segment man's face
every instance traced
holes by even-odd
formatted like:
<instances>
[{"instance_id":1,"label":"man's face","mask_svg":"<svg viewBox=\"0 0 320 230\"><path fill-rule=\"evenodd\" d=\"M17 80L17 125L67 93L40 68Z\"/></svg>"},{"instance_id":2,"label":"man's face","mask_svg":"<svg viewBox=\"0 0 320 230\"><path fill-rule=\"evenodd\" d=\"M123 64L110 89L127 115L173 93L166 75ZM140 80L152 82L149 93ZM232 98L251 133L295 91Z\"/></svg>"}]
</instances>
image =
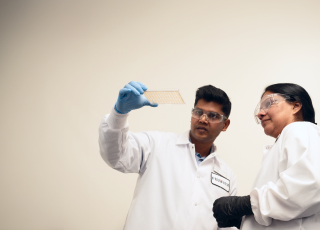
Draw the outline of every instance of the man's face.
<instances>
[{"instance_id":1,"label":"man's face","mask_svg":"<svg viewBox=\"0 0 320 230\"><path fill-rule=\"evenodd\" d=\"M216 138L220 133L222 131L226 131L230 123L229 119L221 121L222 122L216 123L211 123L207 121L206 116L202 116L202 118L201 119L197 119L193 117L191 117L191 139L193 143L213 143ZM208 102L202 99L200 99L197 103L195 107L200 109L206 112L215 112L224 115L222 111L222 105L212 101Z\"/></svg>"}]
</instances>

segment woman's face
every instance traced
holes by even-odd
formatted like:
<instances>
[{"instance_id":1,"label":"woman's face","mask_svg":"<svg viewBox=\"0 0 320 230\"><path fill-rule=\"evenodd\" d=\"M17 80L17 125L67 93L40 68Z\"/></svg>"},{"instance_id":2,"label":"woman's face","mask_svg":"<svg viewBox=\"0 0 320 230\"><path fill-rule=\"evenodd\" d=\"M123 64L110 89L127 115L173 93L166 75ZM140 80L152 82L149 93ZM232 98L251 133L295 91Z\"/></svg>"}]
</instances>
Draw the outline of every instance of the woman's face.
<instances>
[{"instance_id":1,"label":"woman's face","mask_svg":"<svg viewBox=\"0 0 320 230\"><path fill-rule=\"evenodd\" d=\"M271 136L275 138L279 137L278 136L287 125L295 121L295 113L298 112L294 108L294 103L288 103L287 101L283 100L277 104L273 104L270 108L266 114L262 109L258 114L258 118L260 119L261 123L261 124L264 129L265 134ZM262 99L264 99L267 95L274 94L273 92L267 91L263 95Z\"/></svg>"}]
</instances>

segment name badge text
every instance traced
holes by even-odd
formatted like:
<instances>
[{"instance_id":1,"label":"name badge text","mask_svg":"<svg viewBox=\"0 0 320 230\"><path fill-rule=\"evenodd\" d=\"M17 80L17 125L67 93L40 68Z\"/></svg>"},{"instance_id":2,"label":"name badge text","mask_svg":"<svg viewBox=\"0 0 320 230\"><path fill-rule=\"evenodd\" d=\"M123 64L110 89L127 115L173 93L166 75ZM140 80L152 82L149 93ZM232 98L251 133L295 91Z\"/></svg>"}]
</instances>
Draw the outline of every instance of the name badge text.
<instances>
[{"instance_id":1,"label":"name badge text","mask_svg":"<svg viewBox=\"0 0 320 230\"><path fill-rule=\"evenodd\" d=\"M212 184L217 186L223 189L228 192L229 192L230 188L230 180L225 178L221 176L216 173L212 172L211 175L211 182Z\"/></svg>"}]
</instances>

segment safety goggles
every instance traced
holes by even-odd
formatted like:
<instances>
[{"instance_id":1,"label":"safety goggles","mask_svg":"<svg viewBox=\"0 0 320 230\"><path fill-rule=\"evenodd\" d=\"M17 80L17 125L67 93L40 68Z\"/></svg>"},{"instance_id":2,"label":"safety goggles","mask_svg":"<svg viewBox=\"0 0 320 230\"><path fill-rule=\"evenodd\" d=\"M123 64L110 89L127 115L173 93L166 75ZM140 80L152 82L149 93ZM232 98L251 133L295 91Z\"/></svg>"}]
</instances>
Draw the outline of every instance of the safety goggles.
<instances>
[{"instance_id":1,"label":"safety goggles","mask_svg":"<svg viewBox=\"0 0 320 230\"><path fill-rule=\"evenodd\" d=\"M202 116L205 116L207 121L211 123L218 123L222 121L227 119L227 117L218 113L214 112L206 112L201 109L197 108L193 108L195 109L192 109L192 117L200 120L201 118L202 120Z\"/></svg>"},{"instance_id":2,"label":"safety goggles","mask_svg":"<svg viewBox=\"0 0 320 230\"><path fill-rule=\"evenodd\" d=\"M258 124L262 123L261 122L258 115L260 115L259 114L261 110L264 114L268 114L267 113L271 107L272 106L279 104L281 102L286 100L290 98L290 96L283 94L271 94L262 98L261 100L256 107L254 111L254 117L257 123Z\"/></svg>"}]
</instances>

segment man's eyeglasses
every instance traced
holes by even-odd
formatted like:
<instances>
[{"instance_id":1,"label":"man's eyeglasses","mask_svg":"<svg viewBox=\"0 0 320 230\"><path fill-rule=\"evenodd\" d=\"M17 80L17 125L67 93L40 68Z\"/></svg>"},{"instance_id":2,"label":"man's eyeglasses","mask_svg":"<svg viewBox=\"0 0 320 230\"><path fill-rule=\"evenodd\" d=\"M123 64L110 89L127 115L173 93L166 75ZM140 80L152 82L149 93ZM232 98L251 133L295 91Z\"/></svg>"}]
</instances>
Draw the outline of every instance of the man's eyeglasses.
<instances>
[{"instance_id":1,"label":"man's eyeglasses","mask_svg":"<svg viewBox=\"0 0 320 230\"><path fill-rule=\"evenodd\" d=\"M193 108L195 109L192 109L192 117L200 120L204 114L206 116L206 120L211 123L217 123L222 122L222 121L227 119L227 117L218 113L214 112L205 112L201 109L197 108Z\"/></svg>"}]
</instances>

